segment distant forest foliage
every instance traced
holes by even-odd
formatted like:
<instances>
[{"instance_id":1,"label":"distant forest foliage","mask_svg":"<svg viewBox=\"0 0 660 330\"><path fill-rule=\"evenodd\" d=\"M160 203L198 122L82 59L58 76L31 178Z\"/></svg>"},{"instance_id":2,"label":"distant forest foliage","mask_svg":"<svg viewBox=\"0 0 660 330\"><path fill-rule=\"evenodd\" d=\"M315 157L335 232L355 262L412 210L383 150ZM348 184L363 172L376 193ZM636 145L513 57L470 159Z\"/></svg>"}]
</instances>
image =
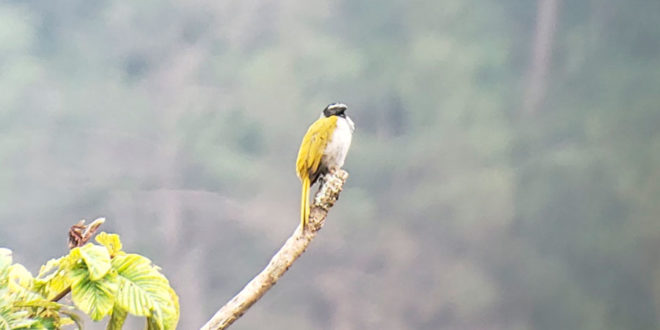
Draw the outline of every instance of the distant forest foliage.
<instances>
[{"instance_id":1,"label":"distant forest foliage","mask_svg":"<svg viewBox=\"0 0 660 330\"><path fill-rule=\"evenodd\" d=\"M69 226L82 218L108 217L104 230L119 233L126 249L148 257L160 266L181 299L180 329L197 329L259 270L298 224L300 184L294 170L296 152L306 128L329 102L345 102L357 128L345 168L351 175L319 238L277 286L234 325L234 329L379 329L660 329L660 2L656 0L602 1L521 0L351 1L118 1L100 0L0 1L0 246L14 250L14 258L35 274L44 260L67 254L66 236Z\"/></svg>"}]
</instances>

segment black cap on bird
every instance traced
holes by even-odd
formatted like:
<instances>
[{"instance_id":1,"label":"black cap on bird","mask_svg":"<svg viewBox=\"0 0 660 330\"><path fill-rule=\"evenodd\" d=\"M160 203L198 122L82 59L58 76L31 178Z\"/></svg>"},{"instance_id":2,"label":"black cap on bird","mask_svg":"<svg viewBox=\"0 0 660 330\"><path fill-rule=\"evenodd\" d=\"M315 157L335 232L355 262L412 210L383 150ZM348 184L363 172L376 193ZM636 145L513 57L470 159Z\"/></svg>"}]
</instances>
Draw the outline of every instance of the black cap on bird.
<instances>
[{"instance_id":1,"label":"black cap on bird","mask_svg":"<svg viewBox=\"0 0 660 330\"><path fill-rule=\"evenodd\" d=\"M325 117L329 117L334 115L341 116L345 116L345 111L347 108L346 104L340 103L333 103L329 105L323 110L323 114Z\"/></svg>"}]
</instances>

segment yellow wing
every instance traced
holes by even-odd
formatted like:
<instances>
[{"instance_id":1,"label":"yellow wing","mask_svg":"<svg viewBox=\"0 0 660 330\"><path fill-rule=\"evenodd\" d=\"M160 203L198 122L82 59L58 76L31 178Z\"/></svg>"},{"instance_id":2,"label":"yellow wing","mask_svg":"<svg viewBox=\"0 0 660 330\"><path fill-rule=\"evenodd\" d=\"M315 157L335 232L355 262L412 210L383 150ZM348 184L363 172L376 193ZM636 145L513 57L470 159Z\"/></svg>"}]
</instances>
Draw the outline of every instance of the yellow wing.
<instances>
[{"instance_id":1,"label":"yellow wing","mask_svg":"<svg viewBox=\"0 0 660 330\"><path fill-rule=\"evenodd\" d=\"M309 128L302 141L298 155L296 166L298 177L302 180L307 177L309 179L312 174L316 173L319 168L324 151L329 140L336 127L337 118L335 115L330 117L323 117L314 122Z\"/></svg>"}]
</instances>

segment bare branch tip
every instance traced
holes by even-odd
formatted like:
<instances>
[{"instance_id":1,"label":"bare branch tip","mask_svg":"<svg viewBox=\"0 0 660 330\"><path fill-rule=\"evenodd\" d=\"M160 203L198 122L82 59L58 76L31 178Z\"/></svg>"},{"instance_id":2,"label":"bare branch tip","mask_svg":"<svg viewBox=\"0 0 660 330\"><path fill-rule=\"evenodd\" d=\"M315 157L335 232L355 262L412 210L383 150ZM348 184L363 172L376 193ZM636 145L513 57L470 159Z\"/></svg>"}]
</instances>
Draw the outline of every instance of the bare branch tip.
<instances>
[{"instance_id":1,"label":"bare branch tip","mask_svg":"<svg viewBox=\"0 0 660 330\"><path fill-rule=\"evenodd\" d=\"M70 228L68 235L68 245L70 249L82 246L88 242L96 233L100 227L105 221L105 218L98 218L88 225L85 225L85 220L81 220Z\"/></svg>"}]
</instances>

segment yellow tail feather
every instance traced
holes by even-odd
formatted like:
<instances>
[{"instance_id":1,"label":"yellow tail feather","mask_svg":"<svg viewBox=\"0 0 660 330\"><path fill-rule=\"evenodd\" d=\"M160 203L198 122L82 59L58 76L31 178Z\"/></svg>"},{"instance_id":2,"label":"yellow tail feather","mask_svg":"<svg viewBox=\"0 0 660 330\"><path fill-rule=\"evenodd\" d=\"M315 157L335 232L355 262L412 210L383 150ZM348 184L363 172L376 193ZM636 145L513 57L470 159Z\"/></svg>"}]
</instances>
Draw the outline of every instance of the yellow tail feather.
<instances>
[{"instance_id":1,"label":"yellow tail feather","mask_svg":"<svg viewBox=\"0 0 660 330\"><path fill-rule=\"evenodd\" d=\"M306 228L310 211L309 198L310 181L309 177L304 177L302 181L302 185L301 208L301 223L303 231Z\"/></svg>"}]
</instances>

